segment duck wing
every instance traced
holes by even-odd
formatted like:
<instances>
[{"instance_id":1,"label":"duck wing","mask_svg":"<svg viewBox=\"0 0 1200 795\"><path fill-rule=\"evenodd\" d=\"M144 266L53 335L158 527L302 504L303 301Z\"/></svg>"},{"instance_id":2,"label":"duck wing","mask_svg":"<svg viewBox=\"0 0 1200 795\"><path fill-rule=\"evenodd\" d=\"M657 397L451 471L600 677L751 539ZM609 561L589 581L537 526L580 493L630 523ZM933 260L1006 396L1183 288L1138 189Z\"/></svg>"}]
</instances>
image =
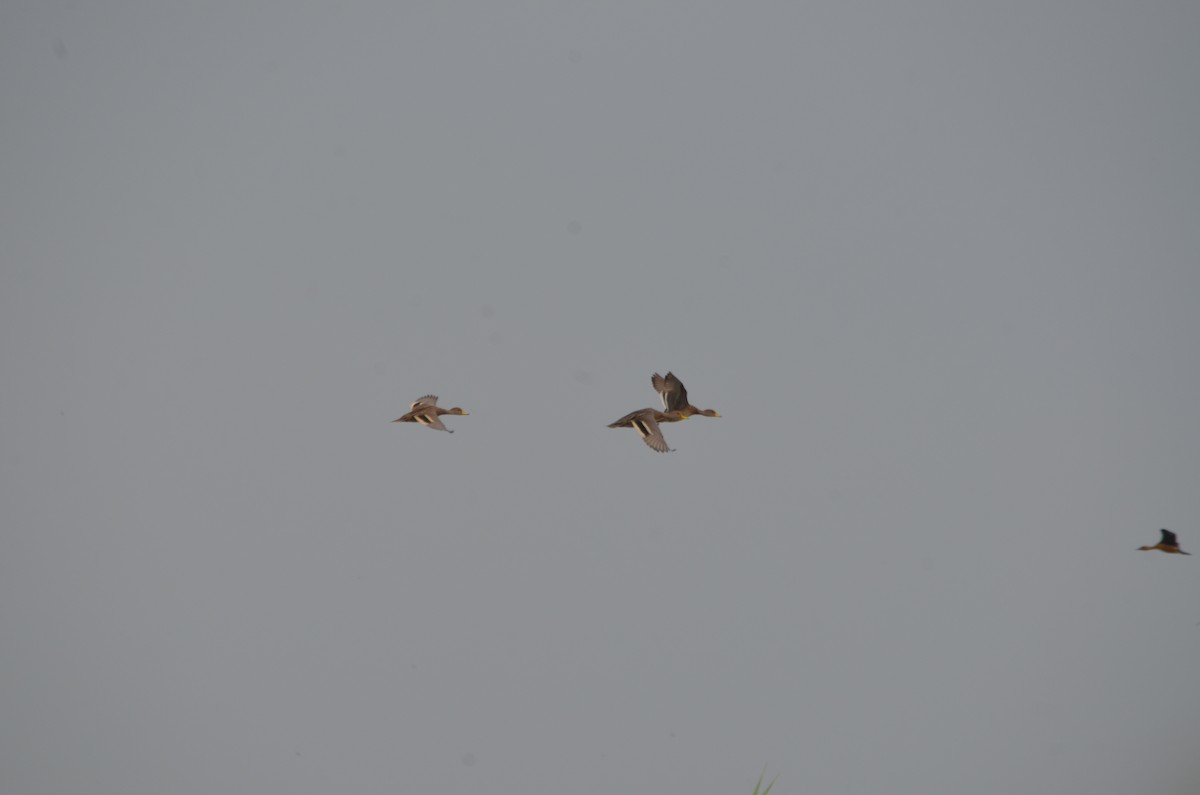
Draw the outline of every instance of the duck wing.
<instances>
[{"instance_id":1,"label":"duck wing","mask_svg":"<svg viewBox=\"0 0 1200 795\"><path fill-rule=\"evenodd\" d=\"M665 410L669 411L683 409L689 405L687 391L682 383L671 371L665 377L655 373L652 377L652 385L659 394Z\"/></svg>"},{"instance_id":2,"label":"duck wing","mask_svg":"<svg viewBox=\"0 0 1200 795\"><path fill-rule=\"evenodd\" d=\"M633 419L632 424L644 441L651 449L661 453L669 452L670 448L667 444L659 426L652 413L643 413Z\"/></svg>"},{"instance_id":3,"label":"duck wing","mask_svg":"<svg viewBox=\"0 0 1200 795\"><path fill-rule=\"evenodd\" d=\"M436 410L429 411L422 411L414 412L414 417L415 421L427 427L438 430L454 433L444 425L437 414L436 407L428 407Z\"/></svg>"}]
</instances>

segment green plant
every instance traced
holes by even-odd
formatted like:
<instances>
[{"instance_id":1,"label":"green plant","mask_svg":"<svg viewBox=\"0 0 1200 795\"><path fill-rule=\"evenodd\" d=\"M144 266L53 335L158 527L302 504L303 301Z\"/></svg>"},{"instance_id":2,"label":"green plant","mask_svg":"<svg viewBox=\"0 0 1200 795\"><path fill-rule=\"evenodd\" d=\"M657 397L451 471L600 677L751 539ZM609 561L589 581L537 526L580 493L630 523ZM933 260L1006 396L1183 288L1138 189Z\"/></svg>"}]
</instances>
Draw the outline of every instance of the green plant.
<instances>
[{"instance_id":1,"label":"green plant","mask_svg":"<svg viewBox=\"0 0 1200 795\"><path fill-rule=\"evenodd\" d=\"M767 785L765 789L762 788L763 781L765 776L765 767L755 787L753 795L768 795L778 777L773 778Z\"/></svg>"}]
</instances>

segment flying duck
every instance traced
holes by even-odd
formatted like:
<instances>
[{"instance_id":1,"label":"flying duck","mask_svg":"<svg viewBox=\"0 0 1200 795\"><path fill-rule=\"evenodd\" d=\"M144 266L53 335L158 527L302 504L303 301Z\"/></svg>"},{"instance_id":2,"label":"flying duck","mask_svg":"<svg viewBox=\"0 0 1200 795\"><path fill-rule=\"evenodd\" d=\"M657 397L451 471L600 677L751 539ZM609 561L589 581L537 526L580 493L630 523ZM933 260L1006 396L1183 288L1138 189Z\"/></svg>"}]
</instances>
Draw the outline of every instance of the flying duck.
<instances>
[{"instance_id":1,"label":"flying duck","mask_svg":"<svg viewBox=\"0 0 1200 795\"><path fill-rule=\"evenodd\" d=\"M443 415L469 415L466 411L457 407L446 409L437 406L438 397L434 395L425 395L411 404L411 410L392 422L416 422L433 429L453 433L453 431L445 427L439 417Z\"/></svg>"},{"instance_id":2,"label":"flying duck","mask_svg":"<svg viewBox=\"0 0 1200 795\"><path fill-rule=\"evenodd\" d=\"M1162 539L1157 545L1139 547L1139 550L1159 550L1165 553L1176 554L1190 555L1190 553L1183 551L1180 547L1175 533L1167 529L1161 529Z\"/></svg>"}]
</instances>

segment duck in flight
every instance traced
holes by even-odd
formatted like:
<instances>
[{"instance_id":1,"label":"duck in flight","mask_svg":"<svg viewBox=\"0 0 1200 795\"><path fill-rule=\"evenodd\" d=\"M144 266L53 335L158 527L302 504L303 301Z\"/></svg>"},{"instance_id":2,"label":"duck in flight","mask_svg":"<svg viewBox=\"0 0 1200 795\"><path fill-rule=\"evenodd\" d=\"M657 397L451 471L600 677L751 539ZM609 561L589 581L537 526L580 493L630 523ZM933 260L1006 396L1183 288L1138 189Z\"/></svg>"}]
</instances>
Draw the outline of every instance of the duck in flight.
<instances>
[{"instance_id":1,"label":"duck in flight","mask_svg":"<svg viewBox=\"0 0 1200 795\"><path fill-rule=\"evenodd\" d=\"M633 427L652 450L663 453L673 451L667 444L658 423L681 421L688 418L689 414L685 411L675 410L664 412L651 408L644 408L630 413L607 426L611 428Z\"/></svg>"},{"instance_id":2,"label":"duck in flight","mask_svg":"<svg viewBox=\"0 0 1200 795\"><path fill-rule=\"evenodd\" d=\"M667 412L674 411L680 411L685 412L689 415L696 415L710 417L721 417L719 413L712 409L700 409L690 404L686 388L682 383L671 371L664 377L657 373L652 375L652 386L659 394L664 408Z\"/></svg>"},{"instance_id":3,"label":"duck in flight","mask_svg":"<svg viewBox=\"0 0 1200 795\"><path fill-rule=\"evenodd\" d=\"M1168 529L1161 529L1162 539L1157 545L1139 547L1139 550L1159 550L1165 553L1176 554L1190 555L1190 553L1184 551L1180 548L1176 534Z\"/></svg>"},{"instance_id":4,"label":"duck in flight","mask_svg":"<svg viewBox=\"0 0 1200 795\"><path fill-rule=\"evenodd\" d=\"M448 409L437 406L438 397L434 395L425 395L411 404L411 410L392 422L416 422L432 429L446 431L453 434L451 429L446 428L440 419L440 415L460 415L465 416L469 413L458 407Z\"/></svg>"}]
</instances>

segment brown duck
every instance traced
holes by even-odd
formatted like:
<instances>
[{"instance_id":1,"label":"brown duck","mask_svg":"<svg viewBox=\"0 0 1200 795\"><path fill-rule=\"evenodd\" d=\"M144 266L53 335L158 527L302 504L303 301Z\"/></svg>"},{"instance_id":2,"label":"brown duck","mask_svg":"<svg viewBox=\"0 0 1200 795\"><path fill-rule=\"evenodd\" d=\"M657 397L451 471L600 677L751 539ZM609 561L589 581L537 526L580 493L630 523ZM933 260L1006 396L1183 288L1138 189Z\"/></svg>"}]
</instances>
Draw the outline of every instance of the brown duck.
<instances>
[{"instance_id":1,"label":"brown duck","mask_svg":"<svg viewBox=\"0 0 1200 795\"><path fill-rule=\"evenodd\" d=\"M664 412L651 408L645 408L628 414L607 426L611 428L633 427L652 450L663 453L672 451L667 444L658 423L681 421L688 418L689 414L683 411L675 410Z\"/></svg>"},{"instance_id":2,"label":"brown duck","mask_svg":"<svg viewBox=\"0 0 1200 795\"><path fill-rule=\"evenodd\" d=\"M719 413L712 409L700 409L690 404L685 386L671 371L664 377L657 373L652 375L652 385L659 394L665 410L670 411L682 411L690 415L696 415L710 417L720 417Z\"/></svg>"},{"instance_id":3,"label":"brown duck","mask_svg":"<svg viewBox=\"0 0 1200 795\"><path fill-rule=\"evenodd\" d=\"M1139 547L1139 550L1158 550L1165 553L1174 554L1190 555L1190 553L1183 551L1180 547L1175 533L1167 529L1161 529L1162 539L1157 545Z\"/></svg>"},{"instance_id":4,"label":"brown duck","mask_svg":"<svg viewBox=\"0 0 1200 795\"><path fill-rule=\"evenodd\" d=\"M437 406L438 397L434 395L425 395L412 403L410 411L392 422L416 422L432 429L445 431L453 433L450 429L446 428L440 419L440 415L469 415L466 411L457 407L446 409Z\"/></svg>"}]
</instances>

